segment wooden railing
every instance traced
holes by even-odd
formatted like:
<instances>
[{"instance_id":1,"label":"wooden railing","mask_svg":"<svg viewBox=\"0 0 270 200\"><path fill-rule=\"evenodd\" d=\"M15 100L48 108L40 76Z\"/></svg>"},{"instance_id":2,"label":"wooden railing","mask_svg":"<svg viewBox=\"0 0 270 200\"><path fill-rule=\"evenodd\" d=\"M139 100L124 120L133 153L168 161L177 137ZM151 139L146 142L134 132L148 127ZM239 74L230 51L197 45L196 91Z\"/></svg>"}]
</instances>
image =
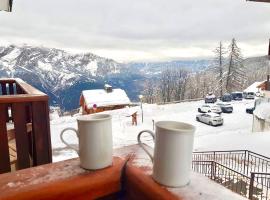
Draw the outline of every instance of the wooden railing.
<instances>
[{"instance_id":1,"label":"wooden railing","mask_svg":"<svg viewBox=\"0 0 270 200\"><path fill-rule=\"evenodd\" d=\"M134 166L123 159L118 157L114 157L112 166L99 170L85 170L79 167L79 159L68 160L23 170L15 173L9 173L0 175L0 200L27 200L31 199L48 200L81 200L88 199L111 200L166 200L182 200L165 188L156 183L149 175L145 174L145 171Z\"/></svg>"},{"instance_id":2,"label":"wooden railing","mask_svg":"<svg viewBox=\"0 0 270 200\"><path fill-rule=\"evenodd\" d=\"M52 162L49 117L48 96L30 85L19 79L0 79L0 157L0 173L3 173L11 171L11 164L9 140L14 137L15 141L16 159L15 163L17 170Z\"/></svg>"}]
</instances>

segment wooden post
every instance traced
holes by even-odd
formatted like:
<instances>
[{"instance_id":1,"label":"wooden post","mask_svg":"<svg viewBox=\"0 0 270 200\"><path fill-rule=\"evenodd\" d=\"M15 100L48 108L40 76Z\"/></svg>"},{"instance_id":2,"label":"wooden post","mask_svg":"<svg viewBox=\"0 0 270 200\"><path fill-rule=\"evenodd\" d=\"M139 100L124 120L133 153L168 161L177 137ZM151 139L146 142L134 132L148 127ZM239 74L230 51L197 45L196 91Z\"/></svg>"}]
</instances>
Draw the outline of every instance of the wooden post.
<instances>
[{"instance_id":1,"label":"wooden post","mask_svg":"<svg viewBox=\"0 0 270 200\"><path fill-rule=\"evenodd\" d=\"M269 44L268 53L268 57L270 61L270 38L269 40Z\"/></svg>"},{"instance_id":2,"label":"wooden post","mask_svg":"<svg viewBox=\"0 0 270 200\"><path fill-rule=\"evenodd\" d=\"M14 94L14 87L13 83L9 83L9 94L12 95Z\"/></svg>"},{"instance_id":3,"label":"wooden post","mask_svg":"<svg viewBox=\"0 0 270 200\"><path fill-rule=\"evenodd\" d=\"M39 165L49 163L53 162L52 161L52 160L51 139L50 134L49 115L48 102L44 101L39 101L41 102L33 102L32 105L32 113L33 119L32 123L34 142L33 140L34 153L33 157L34 165Z\"/></svg>"},{"instance_id":4,"label":"wooden post","mask_svg":"<svg viewBox=\"0 0 270 200\"><path fill-rule=\"evenodd\" d=\"M0 173L5 173L11 171L10 165L9 150L8 144L7 133L6 121L7 121L6 117L6 113L4 112L0 112ZM0 104L0 110L6 110L6 105L4 104Z\"/></svg>"},{"instance_id":5,"label":"wooden post","mask_svg":"<svg viewBox=\"0 0 270 200\"><path fill-rule=\"evenodd\" d=\"M12 106L12 112L15 130L16 145L17 153L17 161L18 169L22 169L30 167L29 148L26 123L27 125L26 116L26 107L25 103L14 103Z\"/></svg>"},{"instance_id":6,"label":"wooden post","mask_svg":"<svg viewBox=\"0 0 270 200\"><path fill-rule=\"evenodd\" d=\"M3 95L7 95L6 83L4 81L2 84L1 82L2 94Z\"/></svg>"}]
</instances>

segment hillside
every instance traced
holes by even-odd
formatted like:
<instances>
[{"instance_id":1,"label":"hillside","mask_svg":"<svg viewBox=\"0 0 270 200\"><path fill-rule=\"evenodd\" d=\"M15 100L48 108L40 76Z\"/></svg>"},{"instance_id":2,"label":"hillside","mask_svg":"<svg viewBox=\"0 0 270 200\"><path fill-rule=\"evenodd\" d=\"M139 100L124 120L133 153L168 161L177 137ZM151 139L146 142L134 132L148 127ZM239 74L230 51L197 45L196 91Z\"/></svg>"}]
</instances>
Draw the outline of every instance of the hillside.
<instances>
[{"instance_id":1,"label":"hillside","mask_svg":"<svg viewBox=\"0 0 270 200\"><path fill-rule=\"evenodd\" d=\"M60 49L41 47L37 47L26 45L20 46L10 45L6 47L0 47L0 77L16 77L21 78L50 96L50 105L59 106L64 110L71 110L78 107L79 97L82 90L91 89L98 89L103 88L104 83L108 83L115 87L119 87L125 90L132 101L137 101L138 96L143 89L144 81L154 76L158 76L165 67L177 67L189 68L192 72L207 66L207 60L189 61L179 61L155 63L129 63L125 64L119 63L111 59L105 58L89 53L73 54Z\"/></svg>"}]
</instances>

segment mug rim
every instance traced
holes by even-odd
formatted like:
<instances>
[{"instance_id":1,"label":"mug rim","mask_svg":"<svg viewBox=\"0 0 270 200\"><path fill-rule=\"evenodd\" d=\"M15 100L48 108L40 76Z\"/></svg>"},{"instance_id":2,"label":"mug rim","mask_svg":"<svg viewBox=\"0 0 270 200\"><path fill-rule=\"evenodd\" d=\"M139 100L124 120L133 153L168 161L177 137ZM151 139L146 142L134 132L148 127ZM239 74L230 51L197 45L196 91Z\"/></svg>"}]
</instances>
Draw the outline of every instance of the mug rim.
<instances>
[{"instance_id":1,"label":"mug rim","mask_svg":"<svg viewBox=\"0 0 270 200\"><path fill-rule=\"evenodd\" d=\"M80 122L87 122L102 121L112 119L112 116L109 114L89 114L87 115L82 115L78 117L77 116L77 121Z\"/></svg>"},{"instance_id":2,"label":"mug rim","mask_svg":"<svg viewBox=\"0 0 270 200\"><path fill-rule=\"evenodd\" d=\"M158 128L166 130L173 131L175 133L181 134L188 133L194 133L196 129L197 128L193 125L188 123L176 121L159 121L157 122L156 122L155 126ZM187 127L188 128L171 128L167 126L164 125L164 123L172 123L180 125Z\"/></svg>"}]
</instances>

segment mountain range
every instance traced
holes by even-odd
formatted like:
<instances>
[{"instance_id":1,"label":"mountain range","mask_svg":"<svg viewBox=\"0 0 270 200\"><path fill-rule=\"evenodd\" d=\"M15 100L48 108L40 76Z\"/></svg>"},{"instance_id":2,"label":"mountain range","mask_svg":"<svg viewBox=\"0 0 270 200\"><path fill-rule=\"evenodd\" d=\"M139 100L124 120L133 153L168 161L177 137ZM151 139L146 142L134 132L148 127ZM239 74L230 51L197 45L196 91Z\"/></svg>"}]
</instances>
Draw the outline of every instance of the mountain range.
<instances>
[{"instance_id":1,"label":"mountain range","mask_svg":"<svg viewBox=\"0 0 270 200\"><path fill-rule=\"evenodd\" d=\"M79 107L79 98L82 90L93 89L101 89L106 82L116 88L121 88L125 90L132 101L138 101L138 95L142 92L145 80L158 76L164 69L169 67L176 68L183 67L195 72L206 69L211 64L211 60L185 60L165 62L135 63L120 63L111 59L105 58L89 53L82 53L78 54L70 53L60 49L41 47L26 45L21 46L13 45L0 47L0 77L17 77L22 79L50 96L50 105L55 106L60 106L62 110L71 110Z\"/></svg>"}]
</instances>

